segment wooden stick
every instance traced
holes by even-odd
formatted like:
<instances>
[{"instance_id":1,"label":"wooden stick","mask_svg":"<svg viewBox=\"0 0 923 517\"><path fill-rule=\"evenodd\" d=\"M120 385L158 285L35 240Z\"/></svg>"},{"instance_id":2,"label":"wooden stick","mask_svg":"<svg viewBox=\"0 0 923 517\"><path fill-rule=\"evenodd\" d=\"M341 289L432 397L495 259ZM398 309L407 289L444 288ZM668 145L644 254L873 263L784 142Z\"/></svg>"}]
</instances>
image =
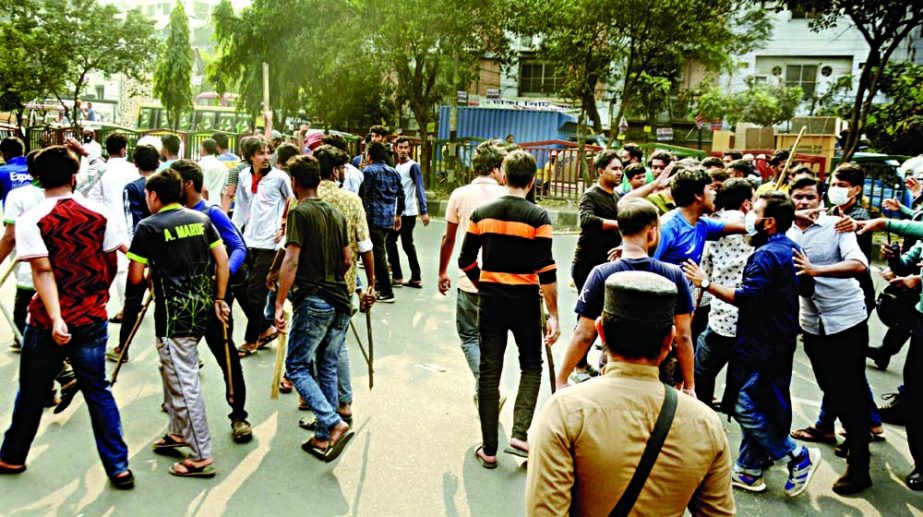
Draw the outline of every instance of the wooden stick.
<instances>
[{"instance_id":1,"label":"wooden stick","mask_svg":"<svg viewBox=\"0 0 923 517\"><path fill-rule=\"evenodd\" d=\"M803 126L796 139L793 145L788 158L784 166L777 179L776 178L775 190L779 190L781 187L784 180L787 176L788 170L795 156L797 148L807 128L807 125Z\"/></svg>"},{"instance_id":2,"label":"wooden stick","mask_svg":"<svg viewBox=\"0 0 923 517\"><path fill-rule=\"evenodd\" d=\"M546 318L544 300L540 298L540 323L541 333L547 358L548 365L549 379L551 391L553 395L556 391L556 375L554 362L550 345L544 342L547 321Z\"/></svg>"},{"instance_id":3,"label":"wooden stick","mask_svg":"<svg viewBox=\"0 0 923 517\"><path fill-rule=\"evenodd\" d=\"M366 310L366 321L368 344L368 361L369 383L369 388L372 389L374 385L374 351L371 316L370 317L371 307Z\"/></svg>"},{"instance_id":4,"label":"wooden stick","mask_svg":"<svg viewBox=\"0 0 923 517\"><path fill-rule=\"evenodd\" d=\"M226 323L220 322L222 326L224 347L227 372L227 377L228 399L229 403L233 403L234 399L233 382L233 376L230 357L231 351L228 334L228 328Z\"/></svg>"},{"instance_id":5,"label":"wooden stick","mask_svg":"<svg viewBox=\"0 0 923 517\"><path fill-rule=\"evenodd\" d=\"M269 64L265 62L262 63L263 87L263 111L270 111L269 79Z\"/></svg>"},{"instance_id":6,"label":"wooden stick","mask_svg":"<svg viewBox=\"0 0 923 517\"><path fill-rule=\"evenodd\" d=\"M276 351L273 374L270 399L274 400L278 399L280 391L280 385L285 356L286 355L289 329L290 315L289 310L287 307L283 312L283 318L285 322L285 329L280 331L278 347Z\"/></svg>"},{"instance_id":7,"label":"wooden stick","mask_svg":"<svg viewBox=\"0 0 923 517\"><path fill-rule=\"evenodd\" d=\"M117 362L112 374L110 382L110 386L116 383L117 377L123 364L123 359L141 324L150 304L153 299L153 292L149 289L146 295L145 300L132 327L131 331L127 338L125 343L121 348Z\"/></svg>"},{"instance_id":8,"label":"wooden stick","mask_svg":"<svg viewBox=\"0 0 923 517\"><path fill-rule=\"evenodd\" d=\"M15 270L19 264L17 260L13 259L11 263L7 269L0 278L0 287L4 284Z\"/></svg>"}]
</instances>

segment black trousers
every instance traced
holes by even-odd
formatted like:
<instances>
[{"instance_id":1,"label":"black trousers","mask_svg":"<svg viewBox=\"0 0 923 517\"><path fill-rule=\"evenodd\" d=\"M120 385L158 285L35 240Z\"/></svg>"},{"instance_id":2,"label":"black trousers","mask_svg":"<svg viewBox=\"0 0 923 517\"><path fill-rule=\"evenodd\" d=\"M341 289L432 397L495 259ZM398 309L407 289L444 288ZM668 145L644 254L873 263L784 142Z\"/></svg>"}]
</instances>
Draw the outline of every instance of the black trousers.
<instances>
[{"instance_id":1,"label":"black trousers","mask_svg":"<svg viewBox=\"0 0 923 517\"><path fill-rule=\"evenodd\" d=\"M393 293L389 274L388 276L388 261L386 247L386 241L389 234L394 230L387 228L383 228L370 225L369 229L373 247L374 264L376 285L376 291L383 296L391 296Z\"/></svg>"},{"instance_id":2,"label":"black trousers","mask_svg":"<svg viewBox=\"0 0 923 517\"><path fill-rule=\"evenodd\" d=\"M30 289L19 287L17 287L14 300L13 319L14 323L21 334L25 332L28 310L28 306L36 292L34 289Z\"/></svg>"},{"instance_id":3,"label":"black trousers","mask_svg":"<svg viewBox=\"0 0 923 517\"><path fill-rule=\"evenodd\" d=\"M413 233L416 223L416 216L401 216L401 227L399 231L391 231L386 238L386 246L388 258L391 269L392 278L403 279L403 273L400 261L400 257L397 246L397 240L400 238L402 248L407 257L411 275L410 280L416 282L421 281L421 271L413 239Z\"/></svg>"},{"instance_id":4,"label":"black trousers","mask_svg":"<svg viewBox=\"0 0 923 517\"><path fill-rule=\"evenodd\" d=\"M482 293L479 297L478 326L481 353L478 392L479 411L484 451L486 455L495 455L498 447L499 389L508 335L511 331L518 348L521 374L514 410L513 438L527 441L527 433L533 418L542 376L542 336L540 324L540 313L541 307L538 291L526 294L513 296L500 296Z\"/></svg>"},{"instance_id":5,"label":"black trousers","mask_svg":"<svg viewBox=\"0 0 923 517\"><path fill-rule=\"evenodd\" d=\"M268 290L266 286L266 279L276 254L276 250L248 248L247 263L250 276L246 288L246 299L240 298L241 306L248 318L244 339L246 343L257 343L260 334L271 326L272 322L266 318L264 309L267 303Z\"/></svg>"},{"instance_id":6,"label":"black trousers","mask_svg":"<svg viewBox=\"0 0 923 517\"><path fill-rule=\"evenodd\" d=\"M818 384L840 418L847 433L846 444L849 450L848 462L851 468L867 471L869 467L869 428L871 424L867 399L865 369L865 359L868 342L868 322L863 322L839 333L821 336L805 332L803 337L806 352L811 362Z\"/></svg>"},{"instance_id":7,"label":"black trousers","mask_svg":"<svg viewBox=\"0 0 923 517\"><path fill-rule=\"evenodd\" d=\"M226 389L226 400L232 411L228 416L231 421L246 419L248 415L245 409L246 395L246 388L243 376L239 355L234 344L233 335L233 318L229 320L227 331L228 341L227 351L224 342L223 324L212 310L205 328L204 339L221 369L224 378ZM232 291L228 290L226 301L230 307L233 303L233 296ZM233 398L231 395L229 387L233 387ZM230 373L228 369L228 363L230 363Z\"/></svg>"},{"instance_id":8,"label":"black trousers","mask_svg":"<svg viewBox=\"0 0 923 517\"><path fill-rule=\"evenodd\" d=\"M923 399L923 382L911 382L911 380L923 375L923 314L917 314L916 322L911 332L910 345L904 368L904 380L905 390L901 401L902 405L906 403L908 419L906 427L909 448L916 467L923 468L923 414L920 410Z\"/></svg>"}]
</instances>

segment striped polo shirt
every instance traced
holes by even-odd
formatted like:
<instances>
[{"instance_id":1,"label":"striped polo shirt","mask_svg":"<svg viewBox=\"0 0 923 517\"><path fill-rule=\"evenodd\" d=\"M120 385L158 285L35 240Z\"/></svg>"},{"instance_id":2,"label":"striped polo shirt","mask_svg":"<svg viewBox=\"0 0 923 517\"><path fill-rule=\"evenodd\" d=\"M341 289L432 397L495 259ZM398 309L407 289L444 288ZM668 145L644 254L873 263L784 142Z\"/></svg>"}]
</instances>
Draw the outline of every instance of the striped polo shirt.
<instances>
[{"instance_id":1,"label":"striped polo shirt","mask_svg":"<svg viewBox=\"0 0 923 517\"><path fill-rule=\"evenodd\" d=\"M472 213L459 257L458 266L479 288L481 294L512 294L533 292L541 285L553 284L556 279L556 267L552 254L552 226L547 211L519 197L507 195L478 208Z\"/></svg>"}]
</instances>

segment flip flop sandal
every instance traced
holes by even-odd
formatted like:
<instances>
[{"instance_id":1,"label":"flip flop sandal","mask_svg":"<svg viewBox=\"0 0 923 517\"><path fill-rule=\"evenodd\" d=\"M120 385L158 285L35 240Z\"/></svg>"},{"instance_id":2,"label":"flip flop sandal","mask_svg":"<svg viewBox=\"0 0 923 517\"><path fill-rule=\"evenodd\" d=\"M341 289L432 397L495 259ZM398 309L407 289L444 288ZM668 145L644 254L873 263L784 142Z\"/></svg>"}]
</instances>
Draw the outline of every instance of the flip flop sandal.
<instances>
[{"instance_id":1,"label":"flip flop sandal","mask_svg":"<svg viewBox=\"0 0 923 517\"><path fill-rule=\"evenodd\" d=\"M408 287L418 289L422 289L423 287L422 281L409 281L404 284L404 285Z\"/></svg>"},{"instance_id":2,"label":"flip flop sandal","mask_svg":"<svg viewBox=\"0 0 923 517\"><path fill-rule=\"evenodd\" d=\"M518 457L528 459L529 455L528 451L523 450L512 446L509 446L504 449L504 453L510 454Z\"/></svg>"},{"instance_id":3,"label":"flip flop sandal","mask_svg":"<svg viewBox=\"0 0 923 517\"><path fill-rule=\"evenodd\" d=\"M245 344L238 347L238 353L240 358L243 358L252 355L256 354L259 350L259 345L249 345Z\"/></svg>"},{"instance_id":4,"label":"flip flop sandal","mask_svg":"<svg viewBox=\"0 0 923 517\"><path fill-rule=\"evenodd\" d=\"M128 474L124 476L114 477L110 477L110 480L113 486L117 489L123 490L130 489L134 488L135 483L135 479L131 470L127 470Z\"/></svg>"},{"instance_id":5,"label":"flip flop sandal","mask_svg":"<svg viewBox=\"0 0 923 517\"><path fill-rule=\"evenodd\" d=\"M197 467L185 463L179 462L173 464L169 469L170 474L180 477L187 477L210 478L215 477L217 473L216 469L212 465L208 465ZM177 465L181 465L185 470L184 472L177 469Z\"/></svg>"},{"instance_id":6,"label":"flip flop sandal","mask_svg":"<svg viewBox=\"0 0 923 517\"><path fill-rule=\"evenodd\" d=\"M304 417L299 420L299 427L311 431L316 431L316 418ZM340 415L340 418L349 425L352 426L353 420L352 415L346 416Z\"/></svg>"},{"instance_id":7,"label":"flip flop sandal","mask_svg":"<svg viewBox=\"0 0 923 517\"><path fill-rule=\"evenodd\" d=\"M831 434L827 434L820 431L813 427L809 426L805 428L791 431L790 436L800 441L807 442L812 442L828 444L836 444L836 437Z\"/></svg>"},{"instance_id":8,"label":"flip flop sandal","mask_svg":"<svg viewBox=\"0 0 923 517\"><path fill-rule=\"evenodd\" d=\"M79 389L76 384L76 379L66 385L61 387L61 396L59 402L52 412L55 414L60 414L69 407Z\"/></svg>"},{"instance_id":9,"label":"flip flop sandal","mask_svg":"<svg viewBox=\"0 0 923 517\"><path fill-rule=\"evenodd\" d=\"M158 451L173 450L178 448L187 447L189 446L188 443L178 441L173 438L168 434L165 434L160 441L153 444L152 447L155 452Z\"/></svg>"},{"instance_id":10,"label":"flip flop sandal","mask_svg":"<svg viewBox=\"0 0 923 517\"><path fill-rule=\"evenodd\" d=\"M283 377L283 378L280 382L279 391L286 394L293 392L293 385L289 379Z\"/></svg>"},{"instance_id":11,"label":"flip flop sandal","mask_svg":"<svg viewBox=\"0 0 923 517\"><path fill-rule=\"evenodd\" d=\"M4 466L0 465L0 474L19 474L25 471L27 467L24 465L13 467Z\"/></svg>"},{"instance_id":12,"label":"flip flop sandal","mask_svg":"<svg viewBox=\"0 0 923 517\"><path fill-rule=\"evenodd\" d=\"M477 460L483 468L488 469L495 469L498 467L498 463L496 461L490 462L486 460L477 453L485 448L483 446L479 446L475 452L475 456Z\"/></svg>"},{"instance_id":13,"label":"flip flop sandal","mask_svg":"<svg viewBox=\"0 0 923 517\"><path fill-rule=\"evenodd\" d=\"M348 431L343 435L342 435L336 444L328 447L324 459L325 462L329 463L335 461L342 453L355 435L355 432Z\"/></svg>"},{"instance_id":14,"label":"flip flop sandal","mask_svg":"<svg viewBox=\"0 0 923 517\"><path fill-rule=\"evenodd\" d=\"M276 332L269 335L258 339L257 349L262 349L268 347L271 342L275 341L278 337L280 333Z\"/></svg>"},{"instance_id":15,"label":"flip flop sandal","mask_svg":"<svg viewBox=\"0 0 923 517\"><path fill-rule=\"evenodd\" d=\"M301 444L302 449L310 454L316 458L326 462L326 453L328 448L322 448L318 447L313 444L312 440L308 440Z\"/></svg>"}]
</instances>

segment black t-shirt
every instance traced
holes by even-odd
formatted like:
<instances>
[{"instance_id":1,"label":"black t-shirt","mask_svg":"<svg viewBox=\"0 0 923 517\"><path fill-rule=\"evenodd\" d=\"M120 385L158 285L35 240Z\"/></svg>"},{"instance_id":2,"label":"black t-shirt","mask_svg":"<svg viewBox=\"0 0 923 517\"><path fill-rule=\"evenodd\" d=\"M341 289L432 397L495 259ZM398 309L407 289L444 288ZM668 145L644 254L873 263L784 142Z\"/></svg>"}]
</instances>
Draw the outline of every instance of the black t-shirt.
<instances>
[{"instance_id":1,"label":"black t-shirt","mask_svg":"<svg viewBox=\"0 0 923 517\"><path fill-rule=\"evenodd\" d=\"M305 199L289 210L286 226L286 245L295 244L301 247L297 271L292 290L292 296L296 303L301 301L305 296L314 295L323 299L339 311L348 313L351 309L351 302L343 273L343 249L349 245L346 218L331 205L319 199Z\"/></svg>"},{"instance_id":2,"label":"black t-shirt","mask_svg":"<svg viewBox=\"0 0 923 517\"><path fill-rule=\"evenodd\" d=\"M128 258L147 265L151 268L155 299L155 329L157 337L198 337L204 334L205 325L213 309L214 281L210 249L222 245L221 238L206 215L174 204L167 206L139 223L131 243Z\"/></svg>"},{"instance_id":3,"label":"black t-shirt","mask_svg":"<svg viewBox=\"0 0 923 517\"><path fill-rule=\"evenodd\" d=\"M580 225L581 229L574 256L574 264L591 267L607 262L608 251L622 243L619 231L603 231L602 226L602 219L616 220L617 216L617 204L620 197L616 194L607 192L597 185L593 185L581 197L579 208Z\"/></svg>"}]
</instances>

